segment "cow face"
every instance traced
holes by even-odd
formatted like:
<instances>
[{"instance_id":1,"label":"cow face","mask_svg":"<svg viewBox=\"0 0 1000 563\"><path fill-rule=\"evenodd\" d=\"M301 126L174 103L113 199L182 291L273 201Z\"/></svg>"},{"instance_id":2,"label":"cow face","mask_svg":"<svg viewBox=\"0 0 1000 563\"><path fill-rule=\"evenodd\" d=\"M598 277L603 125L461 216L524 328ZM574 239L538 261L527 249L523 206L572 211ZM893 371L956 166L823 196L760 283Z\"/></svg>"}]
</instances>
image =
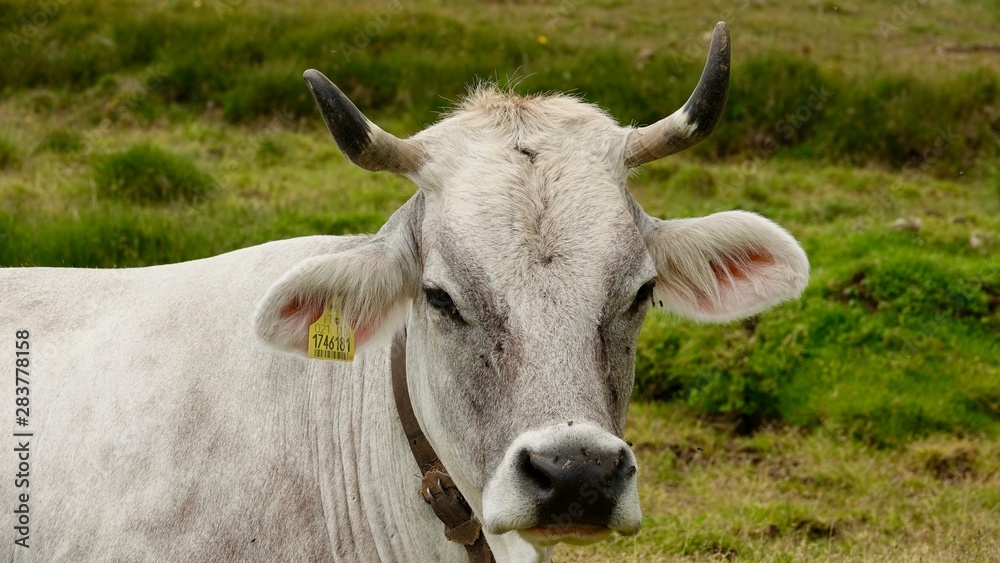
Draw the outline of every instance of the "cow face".
<instances>
[{"instance_id":1,"label":"cow face","mask_svg":"<svg viewBox=\"0 0 1000 563\"><path fill-rule=\"evenodd\" d=\"M305 75L336 141L348 157L365 168L407 174L421 189L375 236L345 252L306 260L279 280L260 303L255 321L260 338L281 349L305 354L307 330L326 300L334 300L357 332L359 350L407 325L410 397L421 426L489 534L513 534L536 546L596 540L613 531L632 535L640 526L635 457L621 437L632 387L636 339L645 314L654 305L701 321L726 321L753 314L800 293L808 280L808 262L797 242L776 224L751 213L729 212L696 219L666 221L646 216L625 188L629 168L682 149L708 135L721 113L728 81L728 34L720 23L702 82L685 107L661 122L642 129L623 128L595 107L565 96L523 98L484 88L475 91L454 114L410 139L398 140L369 122L325 76L310 70Z\"/></svg>"},{"instance_id":2,"label":"cow face","mask_svg":"<svg viewBox=\"0 0 1000 563\"><path fill-rule=\"evenodd\" d=\"M651 300L656 271L633 215L634 205L624 186L627 172L623 157L628 133L599 111L568 97L519 98L483 89L470 96L457 114L415 137L425 150L425 163L413 177L421 187L424 203L419 228L420 286L409 322L410 347L423 352L410 362L420 377L410 385L424 430L441 441L439 453L481 516L488 531L498 534L516 530L535 543L599 537L612 529L631 534L640 527L634 457L621 437L632 384L636 337Z\"/></svg>"}]
</instances>

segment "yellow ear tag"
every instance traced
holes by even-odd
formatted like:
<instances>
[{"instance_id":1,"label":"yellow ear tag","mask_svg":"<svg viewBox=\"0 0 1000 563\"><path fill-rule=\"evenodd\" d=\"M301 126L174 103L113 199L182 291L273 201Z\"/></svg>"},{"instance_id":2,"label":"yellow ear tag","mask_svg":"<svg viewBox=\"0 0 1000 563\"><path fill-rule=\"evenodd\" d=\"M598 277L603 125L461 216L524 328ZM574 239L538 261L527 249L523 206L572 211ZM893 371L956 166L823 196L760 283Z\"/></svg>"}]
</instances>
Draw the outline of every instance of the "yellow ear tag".
<instances>
[{"instance_id":1,"label":"yellow ear tag","mask_svg":"<svg viewBox=\"0 0 1000 563\"><path fill-rule=\"evenodd\" d=\"M350 362L354 360L355 344L355 338L354 331L344 322L339 310L330 300L325 303L323 313L309 328L308 357L313 358Z\"/></svg>"}]
</instances>

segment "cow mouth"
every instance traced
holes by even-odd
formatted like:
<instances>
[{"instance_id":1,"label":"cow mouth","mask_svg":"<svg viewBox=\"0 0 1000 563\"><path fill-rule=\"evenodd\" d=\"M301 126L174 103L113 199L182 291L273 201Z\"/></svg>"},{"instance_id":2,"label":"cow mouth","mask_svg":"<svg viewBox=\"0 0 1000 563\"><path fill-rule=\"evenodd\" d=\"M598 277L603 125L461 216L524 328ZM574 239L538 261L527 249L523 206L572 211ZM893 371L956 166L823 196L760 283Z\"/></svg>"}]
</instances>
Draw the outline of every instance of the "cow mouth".
<instances>
[{"instance_id":1,"label":"cow mouth","mask_svg":"<svg viewBox=\"0 0 1000 563\"><path fill-rule=\"evenodd\" d=\"M527 541L535 545L544 546L554 545L561 542L577 545L586 545L603 540L613 531L609 528L604 526L588 525L572 525L558 528L537 526L530 528L518 530L519 534Z\"/></svg>"}]
</instances>

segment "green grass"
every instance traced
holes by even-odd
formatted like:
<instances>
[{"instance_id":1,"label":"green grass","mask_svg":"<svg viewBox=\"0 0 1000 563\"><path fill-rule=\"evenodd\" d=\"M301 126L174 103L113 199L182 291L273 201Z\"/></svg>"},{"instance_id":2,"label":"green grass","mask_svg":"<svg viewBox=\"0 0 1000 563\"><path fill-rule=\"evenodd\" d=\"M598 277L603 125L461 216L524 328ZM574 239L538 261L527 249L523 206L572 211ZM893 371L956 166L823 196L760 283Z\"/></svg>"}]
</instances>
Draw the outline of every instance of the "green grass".
<instances>
[{"instance_id":1,"label":"green grass","mask_svg":"<svg viewBox=\"0 0 1000 563\"><path fill-rule=\"evenodd\" d=\"M722 128L694 153L708 158L737 158L779 151L852 163L917 168L944 176L1000 154L995 136L1000 127L1000 77L990 56L947 51L985 41L995 14L977 2L953 7L946 16L976 23L954 28L937 26L940 8L925 6L886 36L878 25L895 17L891 7L839 6L832 10L788 6L774 23L775 11L753 7L692 10L678 2L652 6L554 1L518 8L517 24L502 15L503 6L441 9L435 2L364 8L303 2L293 9L262 1L241 2L232 7L225 2L102 3L91 0L58 7L27 35L19 24L39 11L34 2L7 0L0 4L0 27L12 30L0 45L0 58L8 61L6 92L46 88L71 96L56 103L77 105L81 96L89 101L90 120L130 118L147 121L167 107L197 114L210 106L231 122L252 122L278 115L315 122L313 102L299 80L303 69L316 66L332 77L359 106L375 116L401 117L410 131L455 100L473 77L523 77L516 90L572 90L600 103L625 121L650 123L684 102L699 76L708 44L703 36L718 19L729 18L734 40L732 93ZM926 36L931 27L941 51L917 69L896 59L900 49L927 60L912 42ZM812 50L823 48L807 33L827 33L836 28L845 42L853 41L853 51L826 53L819 59ZM787 26L766 41L759 34L777 23ZM629 40L593 40L624 33ZM647 10L659 15L652 26ZM497 16L508 24L494 26Z\"/></svg>"},{"instance_id":2,"label":"green grass","mask_svg":"<svg viewBox=\"0 0 1000 563\"><path fill-rule=\"evenodd\" d=\"M701 326L662 318L650 319L640 339L637 366L637 393L643 397L664 399L681 398L698 411L733 419L747 432L768 421L783 421L803 427L834 426L877 445L890 445L935 431L996 434L1000 417L1000 347L995 336L1000 330L1000 268L972 252L929 244L925 238L885 226L872 233L847 238L847 251L856 255L848 269L818 278L801 301L783 306L756 321L728 327ZM821 250L811 255L816 270L829 267Z\"/></svg>"},{"instance_id":3,"label":"green grass","mask_svg":"<svg viewBox=\"0 0 1000 563\"><path fill-rule=\"evenodd\" d=\"M47 133L42 140L38 150L46 150L54 152L70 154L84 149L84 140L80 134L64 128L57 128Z\"/></svg>"},{"instance_id":4,"label":"green grass","mask_svg":"<svg viewBox=\"0 0 1000 563\"><path fill-rule=\"evenodd\" d=\"M726 115L710 141L687 153L646 165L631 180L632 193L650 214L662 217L696 216L731 209L755 210L781 223L801 241L810 256L812 281L804 296L749 321L716 327L651 314L639 338L635 393L628 431L641 461L644 533L597 547L557 551L561 561L738 560L998 560L1000 377L1000 83L993 52L962 51L962 47L990 43L1000 19L997 2L926 3L900 21L891 3L664 3L622 1L447 4L440 0L401 5L386 21L384 5L358 7L301 0L290 5L262 0L43 4L0 0L0 55L8 62L0 92L0 266L139 267L200 258L275 239L316 234L372 232L414 192L407 179L354 168L335 148L300 77L306 67L323 69L385 130L405 136L437 118L476 77L515 78L517 91L573 90L627 122L651 122L684 102L701 70L709 31L716 20L727 19L733 32L733 83ZM22 22L46 6L59 8L25 37ZM384 22L372 35L357 34L373 21Z\"/></svg>"},{"instance_id":5,"label":"green grass","mask_svg":"<svg viewBox=\"0 0 1000 563\"><path fill-rule=\"evenodd\" d=\"M11 169L19 165L22 159L21 148L13 135L5 132L0 132L0 170Z\"/></svg>"},{"instance_id":6,"label":"green grass","mask_svg":"<svg viewBox=\"0 0 1000 563\"><path fill-rule=\"evenodd\" d=\"M171 153L150 144L141 144L108 156L94 164L94 177L97 193L101 198L117 199L136 204L157 204L175 202L196 202L209 196L214 188L214 179L199 169L192 159Z\"/></svg>"}]
</instances>

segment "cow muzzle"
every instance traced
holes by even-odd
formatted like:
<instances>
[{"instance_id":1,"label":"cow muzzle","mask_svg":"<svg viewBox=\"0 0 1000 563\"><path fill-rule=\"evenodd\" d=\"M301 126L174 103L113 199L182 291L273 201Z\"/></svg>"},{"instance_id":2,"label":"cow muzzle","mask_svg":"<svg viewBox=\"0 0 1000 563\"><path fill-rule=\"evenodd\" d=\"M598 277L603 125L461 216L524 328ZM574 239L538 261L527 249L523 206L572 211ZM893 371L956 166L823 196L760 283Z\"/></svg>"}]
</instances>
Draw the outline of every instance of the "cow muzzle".
<instances>
[{"instance_id":1,"label":"cow muzzle","mask_svg":"<svg viewBox=\"0 0 1000 563\"><path fill-rule=\"evenodd\" d=\"M642 525L638 498L636 459L625 442L597 426L567 423L525 433L518 437L508 449L499 467L484 489L483 496L484 527L491 533L498 534L515 531L532 544L543 546L560 542L589 543L602 539L613 531L626 535L636 534Z\"/></svg>"}]
</instances>

